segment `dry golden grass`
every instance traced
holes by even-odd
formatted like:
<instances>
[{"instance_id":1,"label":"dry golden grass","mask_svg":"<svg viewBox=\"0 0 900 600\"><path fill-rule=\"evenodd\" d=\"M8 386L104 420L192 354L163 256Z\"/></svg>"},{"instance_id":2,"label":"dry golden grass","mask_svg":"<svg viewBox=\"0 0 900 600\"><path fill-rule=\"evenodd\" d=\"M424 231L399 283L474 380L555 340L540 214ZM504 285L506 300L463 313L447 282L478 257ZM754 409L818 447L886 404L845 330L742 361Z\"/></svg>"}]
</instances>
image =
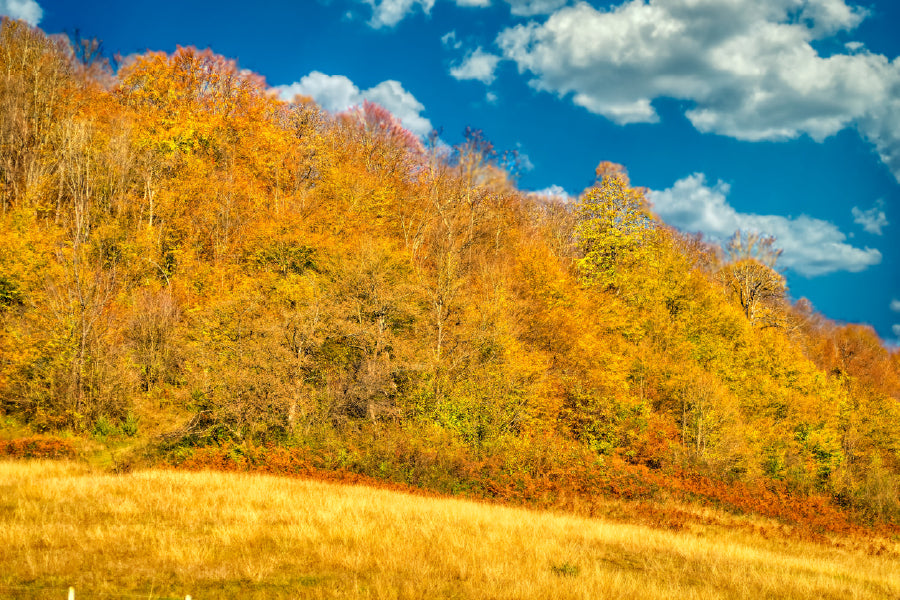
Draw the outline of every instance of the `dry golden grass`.
<instances>
[{"instance_id":1,"label":"dry golden grass","mask_svg":"<svg viewBox=\"0 0 900 600\"><path fill-rule=\"evenodd\" d=\"M900 546L889 543L881 555L784 538L767 539L746 529L692 525L681 532L448 499L424 498L388 491L258 475L146 471L123 475L96 474L87 466L73 463L0 461L0 597L64 598L67 586L76 586L78 600L130 594L144 598L176 597L211 598L722 598L900 598Z\"/></svg>"}]
</instances>

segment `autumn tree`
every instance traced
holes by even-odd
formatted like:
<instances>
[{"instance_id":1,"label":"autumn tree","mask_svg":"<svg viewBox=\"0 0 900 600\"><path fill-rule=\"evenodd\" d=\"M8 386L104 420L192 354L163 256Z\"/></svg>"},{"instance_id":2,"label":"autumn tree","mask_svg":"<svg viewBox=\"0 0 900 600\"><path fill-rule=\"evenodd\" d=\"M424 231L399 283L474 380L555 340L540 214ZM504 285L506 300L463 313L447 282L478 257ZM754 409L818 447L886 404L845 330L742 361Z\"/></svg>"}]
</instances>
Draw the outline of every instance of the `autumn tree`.
<instances>
[{"instance_id":1,"label":"autumn tree","mask_svg":"<svg viewBox=\"0 0 900 600\"><path fill-rule=\"evenodd\" d=\"M64 41L52 39L21 21L3 17L0 27L0 208L4 214L12 204L24 201L34 203L49 199L43 194L54 170L53 132L58 126L59 120L73 112L73 105L78 99L77 89L73 81L71 64L67 57L67 48Z\"/></svg>"},{"instance_id":2,"label":"autumn tree","mask_svg":"<svg viewBox=\"0 0 900 600\"><path fill-rule=\"evenodd\" d=\"M452 489L485 490L502 498L593 498L598 483L622 474L666 487L673 468L708 478L716 498L732 480L765 478L762 484L823 493L871 518L900 517L900 352L889 351L871 328L832 323L801 302L788 309L773 238L740 232L722 249L666 227L649 213L643 189L633 186L621 166L603 162L578 204L547 200L515 189L515 154L499 155L479 131L470 129L461 145L424 144L383 107L368 103L334 116L306 98L283 103L261 79L211 51L186 48L131 57L116 75L102 66L95 42L59 43L35 30L7 19L0 32L0 408L16 428L111 433L129 412L141 413L157 449L225 443L238 445L235 454L260 442L309 448L322 465Z\"/></svg>"},{"instance_id":3,"label":"autumn tree","mask_svg":"<svg viewBox=\"0 0 900 600\"><path fill-rule=\"evenodd\" d=\"M749 321L755 325L767 327L782 327L784 323L785 311L782 305L786 292L785 278L775 270L775 264L782 251L774 247L775 237L738 231L729 240L725 247L726 253L730 260L718 273L719 279L729 293L740 305Z\"/></svg>"},{"instance_id":4,"label":"autumn tree","mask_svg":"<svg viewBox=\"0 0 900 600\"><path fill-rule=\"evenodd\" d=\"M399 417L398 392L397 382L410 359L404 338L410 334L409 324L417 312L413 303L413 291L408 282L409 266L372 239L362 241L359 248L348 256L337 280L335 304L339 309L333 324L333 341L339 341L343 348L342 359L329 366L335 378L333 389L336 395L335 416L366 418L373 423L382 420L395 420Z\"/></svg>"},{"instance_id":5,"label":"autumn tree","mask_svg":"<svg viewBox=\"0 0 900 600\"><path fill-rule=\"evenodd\" d=\"M273 184L270 189L274 205L275 215L282 215L287 211L301 219L308 218L318 205L311 191L321 177L324 152L321 147L323 143L321 134L326 122L326 113L310 99L299 98L293 102L280 107L273 113L273 119L282 133L284 142L279 151L280 159L274 163Z\"/></svg>"},{"instance_id":6,"label":"autumn tree","mask_svg":"<svg viewBox=\"0 0 900 600\"><path fill-rule=\"evenodd\" d=\"M622 282L622 271L652 239L656 225L647 209L644 191L630 186L630 181L622 166L602 161L596 170L598 183L584 194L576 206L578 218L575 233L580 256L577 264L584 283L615 290Z\"/></svg>"},{"instance_id":7,"label":"autumn tree","mask_svg":"<svg viewBox=\"0 0 900 600\"><path fill-rule=\"evenodd\" d=\"M148 391L159 382L173 383L178 374L181 360L179 350L175 338L175 328L180 315L178 300L170 286L159 290L144 288L136 293L134 310L126 334L130 342L139 374L139 386L144 391Z\"/></svg>"},{"instance_id":8,"label":"autumn tree","mask_svg":"<svg viewBox=\"0 0 900 600\"><path fill-rule=\"evenodd\" d=\"M145 205L140 218L150 228L157 226L177 238L194 237L203 251L219 260L240 244L241 234L254 216L254 209L262 208L265 189L280 189L276 182L282 164L284 144L279 143L281 124L273 115L279 111L274 99L267 95L262 79L239 69L236 63L206 50L179 47L174 54L152 53L134 59L121 69L116 93L124 105L134 110L139 117L136 144Z\"/></svg>"},{"instance_id":9,"label":"autumn tree","mask_svg":"<svg viewBox=\"0 0 900 600\"><path fill-rule=\"evenodd\" d=\"M455 164L449 164L438 155L434 154L420 177L428 201L406 217L404 228L407 248L423 290L429 298L431 320L434 328L433 359L439 364L444 357L454 319L460 312L459 300L475 260L479 242L489 239L490 234L485 226L492 204L498 197L497 181L493 176L495 166L485 142L473 133L467 141L456 149Z\"/></svg>"}]
</instances>

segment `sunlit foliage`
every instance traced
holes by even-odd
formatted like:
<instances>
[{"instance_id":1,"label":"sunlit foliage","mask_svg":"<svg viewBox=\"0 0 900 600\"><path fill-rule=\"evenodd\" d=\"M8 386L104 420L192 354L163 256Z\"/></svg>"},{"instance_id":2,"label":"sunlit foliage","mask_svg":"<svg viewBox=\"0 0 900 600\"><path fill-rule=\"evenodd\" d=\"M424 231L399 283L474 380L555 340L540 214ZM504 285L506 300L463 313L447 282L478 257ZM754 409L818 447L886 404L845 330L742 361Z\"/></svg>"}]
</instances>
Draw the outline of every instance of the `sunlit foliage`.
<instances>
[{"instance_id":1,"label":"sunlit foliage","mask_svg":"<svg viewBox=\"0 0 900 600\"><path fill-rule=\"evenodd\" d=\"M654 217L620 165L600 163L596 181L573 206L523 193L515 187L514 155L497 154L481 132L472 129L455 148L417 139L382 107L369 103L334 116L304 98L284 103L257 77L209 50L186 48L132 57L115 74L80 40L87 53L18 22L4 19L0 35L0 407L7 417L36 432L71 431L84 436L142 436L160 453L177 456L199 446L286 445L337 458L327 465L450 491L504 480L499 496L521 495L580 460L585 482L627 467L649 482L696 475L722 490L766 488L821 495L868 518L900 519L900 359L867 327L831 323L802 301L792 305L777 263L776 240L739 232L724 250L672 230ZM562 474L547 488L563 495Z\"/></svg>"}]
</instances>

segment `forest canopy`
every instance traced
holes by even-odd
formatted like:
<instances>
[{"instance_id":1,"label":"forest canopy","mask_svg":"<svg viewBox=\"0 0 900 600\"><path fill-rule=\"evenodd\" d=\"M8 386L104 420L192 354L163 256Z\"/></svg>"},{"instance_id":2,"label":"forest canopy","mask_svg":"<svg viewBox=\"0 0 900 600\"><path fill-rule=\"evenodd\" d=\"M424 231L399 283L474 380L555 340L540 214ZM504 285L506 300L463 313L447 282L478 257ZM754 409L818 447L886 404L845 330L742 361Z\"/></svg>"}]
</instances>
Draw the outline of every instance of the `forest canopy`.
<instances>
[{"instance_id":1,"label":"forest canopy","mask_svg":"<svg viewBox=\"0 0 900 600\"><path fill-rule=\"evenodd\" d=\"M690 472L725 485L759 483L803 494L821 494L837 505L877 519L900 520L900 354L887 348L870 327L832 323L803 300L793 302L777 264L776 240L739 231L724 249L673 229L654 216L643 189L632 184L623 166L601 161L595 183L572 203L520 191L506 159L475 129L455 148L411 135L387 110L370 103L333 116L305 97L285 103L257 76L209 50L186 48L131 57L114 71L95 51L96 43L51 37L18 21L4 19L0 33L0 411L31 431L143 437L163 457L207 447L304 447L333 466L448 491L479 485L477 473L501 473L508 483L544 481L578 463L601 471L634 468L655 478Z\"/></svg>"}]
</instances>

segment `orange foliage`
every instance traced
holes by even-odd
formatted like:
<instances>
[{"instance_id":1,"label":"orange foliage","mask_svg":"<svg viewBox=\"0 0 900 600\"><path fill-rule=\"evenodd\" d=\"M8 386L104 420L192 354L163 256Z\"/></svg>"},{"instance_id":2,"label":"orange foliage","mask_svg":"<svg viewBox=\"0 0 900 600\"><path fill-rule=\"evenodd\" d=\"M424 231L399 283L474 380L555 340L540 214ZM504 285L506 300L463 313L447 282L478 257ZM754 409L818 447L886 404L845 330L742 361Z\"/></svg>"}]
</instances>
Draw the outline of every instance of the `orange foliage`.
<instances>
[{"instance_id":1,"label":"orange foliage","mask_svg":"<svg viewBox=\"0 0 900 600\"><path fill-rule=\"evenodd\" d=\"M581 451L570 451L558 456L559 462L544 463L539 471L512 470L496 457L478 461L467 460L462 456L452 459L455 466L439 480L414 477L405 481L394 476L367 473L361 464L334 467L339 457L306 448L275 446L227 446L198 448L167 463L170 467L195 471L208 469L285 475L330 482L364 485L426 495L454 495L543 509L563 509L595 516L609 516L604 499L612 498L635 502L632 516L645 517L663 527L677 528L700 517L668 509L661 511L653 502L670 499L685 503L708 504L734 512L763 515L784 523L801 537L827 541L826 534L849 536L894 535L900 532L900 526L862 521L824 496L792 492L782 484L770 482L725 482L686 471L665 472L616 460L605 466ZM404 458L432 464L448 460L422 448ZM544 438L541 442L559 451L558 440ZM394 450L395 458L402 458L410 449L402 446Z\"/></svg>"},{"instance_id":2,"label":"orange foliage","mask_svg":"<svg viewBox=\"0 0 900 600\"><path fill-rule=\"evenodd\" d=\"M28 458L54 459L75 458L76 452L71 440L39 435L8 440L0 440L0 456L18 459Z\"/></svg>"},{"instance_id":3,"label":"orange foliage","mask_svg":"<svg viewBox=\"0 0 900 600\"><path fill-rule=\"evenodd\" d=\"M695 498L839 532L852 514L900 520L900 362L867 327L832 324L803 303L788 307L773 240L737 234L728 253L668 228L649 213L644 190L632 185L621 165L599 163L596 183L574 205L517 191L511 154L499 155L477 129L454 149L425 144L385 110L371 103L331 116L306 98L284 103L255 75L211 51L188 48L133 57L117 74L76 64L70 48L9 19L2 27L0 146L0 410L37 431L67 429L86 434L100 424L141 436L139 422L185 422L155 441L167 457L188 453L184 466L264 469L320 477L367 477L444 492L548 506L593 506L594 496Z\"/></svg>"}]
</instances>

